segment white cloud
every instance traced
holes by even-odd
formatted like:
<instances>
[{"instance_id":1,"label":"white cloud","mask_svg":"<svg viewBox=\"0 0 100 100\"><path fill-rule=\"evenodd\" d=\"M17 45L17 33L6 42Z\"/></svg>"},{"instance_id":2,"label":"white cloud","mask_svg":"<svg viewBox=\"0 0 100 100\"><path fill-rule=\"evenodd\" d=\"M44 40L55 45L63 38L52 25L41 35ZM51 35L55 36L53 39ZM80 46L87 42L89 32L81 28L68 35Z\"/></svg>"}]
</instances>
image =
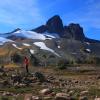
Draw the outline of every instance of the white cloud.
<instances>
[{"instance_id":1,"label":"white cloud","mask_svg":"<svg viewBox=\"0 0 100 100\"><path fill-rule=\"evenodd\" d=\"M39 8L37 4L37 0L2 0L4 1L0 2L0 22L3 23L7 24L16 25L28 23L32 23L33 21L34 26L37 22L38 23L44 20L44 18L43 18Z\"/></svg>"}]
</instances>

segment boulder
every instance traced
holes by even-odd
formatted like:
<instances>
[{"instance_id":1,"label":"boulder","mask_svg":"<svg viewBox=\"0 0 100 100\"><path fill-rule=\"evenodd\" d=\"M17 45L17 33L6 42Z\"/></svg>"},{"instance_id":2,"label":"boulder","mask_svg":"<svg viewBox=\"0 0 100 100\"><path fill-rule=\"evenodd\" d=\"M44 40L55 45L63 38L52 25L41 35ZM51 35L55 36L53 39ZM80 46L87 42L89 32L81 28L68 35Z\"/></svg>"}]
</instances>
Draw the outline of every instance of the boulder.
<instances>
[{"instance_id":1,"label":"boulder","mask_svg":"<svg viewBox=\"0 0 100 100\"><path fill-rule=\"evenodd\" d=\"M79 96L79 100L87 100L89 99L85 96L81 96L80 98Z\"/></svg>"},{"instance_id":2,"label":"boulder","mask_svg":"<svg viewBox=\"0 0 100 100\"><path fill-rule=\"evenodd\" d=\"M89 92L87 91L81 91L80 94L81 96L88 95Z\"/></svg>"},{"instance_id":3,"label":"boulder","mask_svg":"<svg viewBox=\"0 0 100 100\"><path fill-rule=\"evenodd\" d=\"M44 89L40 91L40 94L47 95L52 93L52 90L48 88L46 89Z\"/></svg>"},{"instance_id":4,"label":"boulder","mask_svg":"<svg viewBox=\"0 0 100 100\"><path fill-rule=\"evenodd\" d=\"M100 98L97 97L93 100L100 100Z\"/></svg>"},{"instance_id":5,"label":"boulder","mask_svg":"<svg viewBox=\"0 0 100 100\"><path fill-rule=\"evenodd\" d=\"M31 100L32 96L32 94L25 94L24 100Z\"/></svg>"},{"instance_id":6,"label":"boulder","mask_svg":"<svg viewBox=\"0 0 100 100\"><path fill-rule=\"evenodd\" d=\"M52 97L48 96L47 96L42 99L44 100L52 100Z\"/></svg>"},{"instance_id":7,"label":"boulder","mask_svg":"<svg viewBox=\"0 0 100 100\"><path fill-rule=\"evenodd\" d=\"M69 94L63 93L57 93L55 97L55 100L71 100L71 96L70 98Z\"/></svg>"},{"instance_id":8,"label":"boulder","mask_svg":"<svg viewBox=\"0 0 100 100\"><path fill-rule=\"evenodd\" d=\"M74 93L74 91L72 90L67 93L72 96Z\"/></svg>"},{"instance_id":9,"label":"boulder","mask_svg":"<svg viewBox=\"0 0 100 100\"><path fill-rule=\"evenodd\" d=\"M40 97L36 96L32 96L32 100L41 100Z\"/></svg>"},{"instance_id":10,"label":"boulder","mask_svg":"<svg viewBox=\"0 0 100 100\"><path fill-rule=\"evenodd\" d=\"M13 96L13 93L7 92L6 91L1 95L6 96Z\"/></svg>"}]
</instances>

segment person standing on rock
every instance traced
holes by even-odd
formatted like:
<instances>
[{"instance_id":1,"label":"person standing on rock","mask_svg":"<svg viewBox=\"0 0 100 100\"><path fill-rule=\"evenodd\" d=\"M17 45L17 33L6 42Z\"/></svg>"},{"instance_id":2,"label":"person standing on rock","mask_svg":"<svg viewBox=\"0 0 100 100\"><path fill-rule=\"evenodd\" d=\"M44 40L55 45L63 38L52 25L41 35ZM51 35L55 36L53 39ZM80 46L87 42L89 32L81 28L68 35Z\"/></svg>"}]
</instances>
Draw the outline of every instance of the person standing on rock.
<instances>
[{"instance_id":1,"label":"person standing on rock","mask_svg":"<svg viewBox=\"0 0 100 100\"><path fill-rule=\"evenodd\" d=\"M28 70L29 64L29 60L26 56L24 59L25 69L26 67L26 72L29 73L29 68Z\"/></svg>"}]
</instances>

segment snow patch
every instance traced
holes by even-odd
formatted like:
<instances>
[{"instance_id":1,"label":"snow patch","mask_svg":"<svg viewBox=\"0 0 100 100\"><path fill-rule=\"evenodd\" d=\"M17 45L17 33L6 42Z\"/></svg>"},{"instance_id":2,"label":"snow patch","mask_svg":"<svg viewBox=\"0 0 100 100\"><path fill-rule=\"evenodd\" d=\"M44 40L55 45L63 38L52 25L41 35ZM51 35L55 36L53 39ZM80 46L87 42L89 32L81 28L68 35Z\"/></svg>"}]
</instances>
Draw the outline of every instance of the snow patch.
<instances>
[{"instance_id":1,"label":"snow patch","mask_svg":"<svg viewBox=\"0 0 100 100\"><path fill-rule=\"evenodd\" d=\"M46 32L44 33L43 34L32 31L30 31L18 30L18 31L13 33L13 35L22 37L27 38L34 39L38 39L43 40L55 38L59 38L60 37L56 34L54 33L53 32L51 36L51 34Z\"/></svg>"},{"instance_id":2,"label":"snow patch","mask_svg":"<svg viewBox=\"0 0 100 100\"><path fill-rule=\"evenodd\" d=\"M30 49L30 53L33 54L36 52L32 49Z\"/></svg>"},{"instance_id":3,"label":"snow patch","mask_svg":"<svg viewBox=\"0 0 100 100\"><path fill-rule=\"evenodd\" d=\"M52 36L51 33L46 32L42 34L44 34L44 35L50 38L60 38L58 34L56 33L52 33Z\"/></svg>"},{"instance_id":4,"label":"snow patch","mask_svg":"<svg viewBox=\"0 0 100 100\"><path fill-rule=\"evenodd\" d=\"M21 50L23 49L19 47L15 44L12 44L14 47L20 50Z\"/></svg>"},{"instance_id":5,"label":"snow patch","mask_svg":"<svg viewBox=\"0 0 100 100\"><path fill-rule=\"evenodd\" d=\"M60 49L62 47L58 46L56 46Z\"/></svg>"},{"instance_id":6,"label":"snow patch","mask_svg":"<svg viewBox=\"0 0 100 100\"><path fill-rule=\"evenodd\" d=\"M12 42L14 41L1 37L0 38L0 45L2 45L7 42Z\"/></svg>"},{"instance_id":7,"label":"snow patch","mask_svg":"<svg viewBox=\"0 0 100 100\"><path fill-rule=\"evenodd\" d=\"M30 44L24 43L22 44L25 46L32 46Z\"/></svg>"},{"instance_id":8,"label":"snow patch","mask_svg":"<svg viewBox=\"0 0 100 100\"><path fill-rule=\"evenodd\" d=\"M56 38L57 37L49 34L50 33L46 34L47 33L43 34L31 31L17 30L19 31L17 31L11 34L13 35L26 38L33 39L45 40L48 39Z\"/></svg>"},{"instance_id":9,"label":"snow patch","mask_svg":"<svg viewBox=\"0 0 100 100\"><path fill-rule=\"evenodd\" d=\"M0 34L0 39L5 38L3 40L7 38L8 37L14 36L19 37L30 39L36 39L43 40L50 39L50 40L54 38L59 38L59 35L55 33L51 33L53 34L47 32L41 33L39 33L32 31L18 30L18 31L11 33ZM8 41L8 40L7 39L7 41Z\"/></svg>"},{"instance_id":10,"label":"snow patch","mask_svg":"<svg viewBox=\"0 0 100 100\"><path fill-rule=\"evenodd\" d=\"M13 35L26 38L32 39L36 39L45 40L46 39L44 35L42 34L31 31L28 31L20 30L18 31L13 33Z\"/></svg>"},{"instance_id":11,"label":"snow patch","mask_svg":"<svg viewBox=\"0 0 100 100\"><path fill-rule=\"evenodd\" d=\"M88 42L84 42L88 45L90 45L90 43Z\"/></svg>"},{"instance_id":12,"label":"snow patch","mask_svg":"<svg viewBox=\"0 0 100 100\"><path fill-rule=\"evenodd\" d=\"M40 49L46 50L51 52L60 57L59 54L58 54L53 50L49 48L44 44L46 43L40 42L34 42L36 43L32 43L34 44L39 47L40 47Z\"/></svg>"},{"instance_id":13,"label":"snow patch","mask_svg":"<svg viewBox=\"0 0 100 100\"><path fill-rule=\"evenodd\" d=\"M90 49L86 49L87 52L91 52L91 50Z\"/></svg>"}]
</instances>

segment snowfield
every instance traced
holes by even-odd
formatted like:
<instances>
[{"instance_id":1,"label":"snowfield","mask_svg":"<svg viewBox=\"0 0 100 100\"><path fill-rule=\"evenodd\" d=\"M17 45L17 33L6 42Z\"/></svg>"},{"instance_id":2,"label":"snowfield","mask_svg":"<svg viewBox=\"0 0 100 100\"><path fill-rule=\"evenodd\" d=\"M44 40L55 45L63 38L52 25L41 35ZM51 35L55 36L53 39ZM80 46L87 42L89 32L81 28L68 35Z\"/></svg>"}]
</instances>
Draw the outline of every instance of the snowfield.
<instances>
[{"instance_id":1,"label":"snowfield","mask_svg":"<svg viewBox=\"0 0 100 100\"><path fill-rule=\"evenodd\" d=\"M86 49L87 52L91 52L91 50L90 49Z\"/></svg>"},{"instance_id":2,"label":"snowfield","mask_svg":"<svg viewBox=\"0 0 100 100\"><path fill-rule=\"evenodd\" d=\"M14 42L12 40L1 37L0 38L0 45L2 45L7 42Z\"/></svg>"},{"instance_id":3,"label":"snowfield","mask_svg":"<svg viewBox=\"0 0 100 100\"><path fill-rule=\"evenodd\" d=\"M59 36L58 35L54 33L51 35L51 34L47 32L43 33L39 33L31 31L19 30L18 31L11 33L7 34L9 33L0 34L0 45L2 45L6 42L15 42L9 39L6 38L13 36L29 39L38 40L43 40L50 39L50 40L55 38L59 38ZM22 44L25 46L31 46L29 44L25 43Z\"/></svg>"},{"instance_id":4,"label":"snowfield","mask_svg":"<svg viewBox=\"0 0 100 100\"><path fill-rule=\"evenodd\" d=\"M23 49L19 47L15 44L13 44L11 45L20 50L21 50Z\"/></svg>"},{"instance_id":5,"label":"snowfield","mask_svg":"<svg viewBox=\"0 0 100 100\"><path fill-rule=\"evenodd\" d=\"M32 39L36 39L43 40L49 39L56 38L55 36L51 35L50 36L48 32L48 34L43 34L31 31L17 30L19 31L17 31L11 34L19 37L20 37Z\"/></svg>"},{"instance_id":6,"label":"snowfield","mask_svg":"<svg viewBox=\"0 0 100 100\"><path fill-rule=\"evenodd\" d=\"M45 40L46 39L44 35L34 32L30 31L19 30L19 31L13 33L13 35L20 37L22 37L32 39L36 39Z\"/></svg>"},{"instance_id":7,"label":"snowfield","mask_svg":"<svg viewBox=\"0 0 100 100\"><path fill-rule=\"evenodd\" d=\"M46 32L42 34L44 34L44 35L50 38L60 38L58 34L56 33L52 33L52 36L51 33Z\"/></svg>"},{"instance_id":8,"label":"snowfield","mask_svg":"<svg viewBox=\"0 0 100 100\"><path fill-rule=\"evenodd\" d=\"M51 52L60 57L60 55L58 54L53 50L49 48L44 44L46 43L40 42L34 42L36 43L32 43L34 44L39 47L40 47L40 49L46 50Z\"/></svg>"},{"instance_id":9,"label":"snowfield","mask_svg":"<svg viewBox=\"0 0 100 100\"><path fill-rule=\"evenodd\" d=\"M32 46L30 44L24 43L22 44L25 46Z\"/></svg>"},{"instance_id":10,"label":"snowfield","mask_svg":"<svg viewBox=\"0 0 100 100\"><path fill-rule=\"evenodd\" d=\"M58 46L56 46L60 49L62 47Z\"/></svg>"},{"instance_id":11,"label":"snowfield","mask_svg":"<svg viewBox=\"0 0 100 100\"><path fill-rule=\"evenodd\" d=\"M30 53L33 54L36 52L32 49L30 49Z\"/></svg>"},{"instance_id":12,"label":"snowfield","mask_svg":"<svg viewBox=\"0 0 100 100\"><path fill-rule=\"evenodd\" d=\"M90 45L90 43L88 42L84 42L88 45Z\"/></svg>"}]
</instances>

